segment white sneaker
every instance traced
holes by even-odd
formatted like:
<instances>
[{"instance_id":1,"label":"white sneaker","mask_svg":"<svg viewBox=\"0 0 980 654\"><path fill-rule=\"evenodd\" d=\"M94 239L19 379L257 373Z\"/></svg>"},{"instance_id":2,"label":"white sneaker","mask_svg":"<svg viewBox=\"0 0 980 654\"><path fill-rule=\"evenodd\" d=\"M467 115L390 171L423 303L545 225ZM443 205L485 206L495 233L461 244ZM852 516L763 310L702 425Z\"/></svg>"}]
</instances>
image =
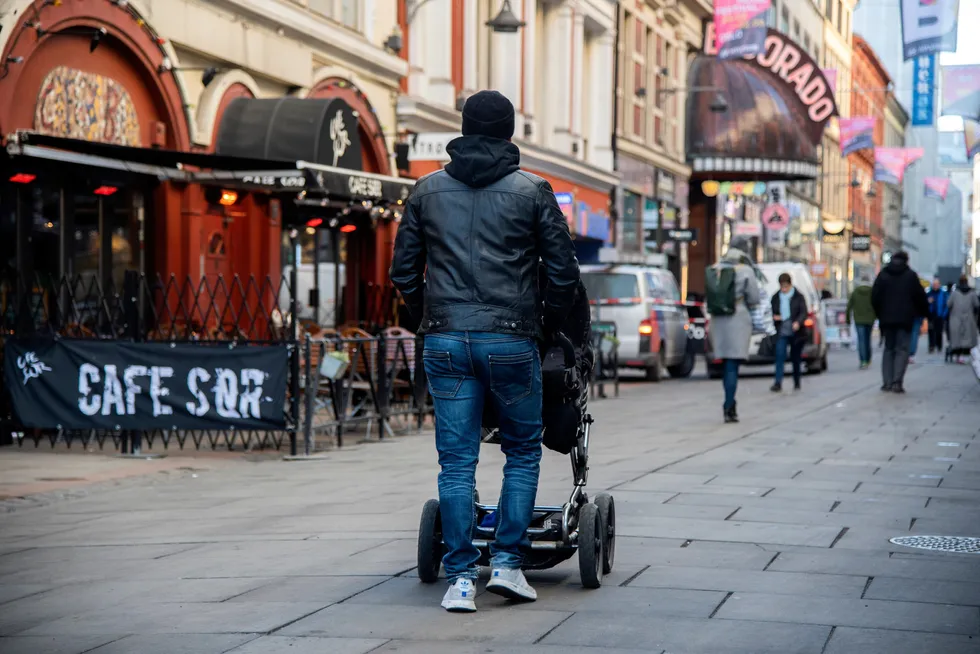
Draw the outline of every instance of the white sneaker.
<instances>
[{"instance_id":1,"label":"white sneaker","mask_svg":"<svg viewBox=\"0 0 980 654\"><path fill-rule=\"evenodd\" d=\"M472 580L465 578L458 578L456 582L449 587L442 601L442 607L450 612L475 612L477 609L475 603L476 590L475 585Z\"/></svg>"},{"instance_id":2,"label":"white sneaker","mask_svg":"<svg viewBox=\"0 0 980 654\"><path fill-rule=\"evenodd\" d=\"M528 601L535 601L537 597L536 591L529 585L520 569L506 569L496 568L492 571L491 578L486 587L487 591L513 600Z\"/></svg>"}]
</instances>

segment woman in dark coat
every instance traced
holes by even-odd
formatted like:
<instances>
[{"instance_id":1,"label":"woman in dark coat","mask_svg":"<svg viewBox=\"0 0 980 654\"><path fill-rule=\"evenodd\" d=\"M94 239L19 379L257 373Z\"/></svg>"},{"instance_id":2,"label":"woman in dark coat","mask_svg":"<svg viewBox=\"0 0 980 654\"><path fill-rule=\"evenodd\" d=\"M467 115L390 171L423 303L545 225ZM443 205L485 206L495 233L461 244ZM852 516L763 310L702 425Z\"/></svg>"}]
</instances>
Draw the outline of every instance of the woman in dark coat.
<instances>
[{"instance_id":1,"label":"woman in dark coat","mask_svg":"<svg viewBox=\"0 0 980 654\"><path fill-rule=\"evenodd\" d=\"M774 382L771 388L772 392L780 392L782 389L787 347L790 351L793 370L794 390L801 390L802 351L805 343L805 322L808 310L805 298L792 284L791 275L784 273L779 276L780 290L772 296L771 301L773 315L777 330L776 341Z\"/></svg>"}]
</instances>

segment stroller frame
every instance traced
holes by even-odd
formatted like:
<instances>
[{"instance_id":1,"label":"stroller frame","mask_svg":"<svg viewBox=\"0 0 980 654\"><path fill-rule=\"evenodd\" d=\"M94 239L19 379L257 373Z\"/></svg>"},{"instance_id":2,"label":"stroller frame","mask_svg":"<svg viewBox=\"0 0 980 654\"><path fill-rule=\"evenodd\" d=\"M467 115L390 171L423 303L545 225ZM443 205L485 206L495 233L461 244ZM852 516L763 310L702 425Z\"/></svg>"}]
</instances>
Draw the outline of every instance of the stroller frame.
<instances>
[{"instance_id":1,"label":"stroller frame","mask_svg":"<svg viewBox=\"0 0 980 654\"><path fill-rule=\"evenodd\" d=\"M615 553L615 504L612 495L599 492L591 502L586 489L588 479L590 434L593 417L584 409L590 392L586 382L581 402L582 418L578 426L576 444L569 454L574 482L573 489L565 505L535 505L531 523L526 533L530 543L522 569L539 570L552 568L578 554L582 585L588 588L600 588L603 575L612 571ZM418 576L423 583L435 583L446 547L443 541L438 499L429 499L423 507L418 542ZM479 565L490 566L490 546L494 539L496 525L487 527L480 524L492 513L496 513L499 506L480 503L478 493L474 493L475 516L473 542L480 552ZM481 442L488 443L499 442L497 430L488 432Z\"/></svg>"}]
</instances>

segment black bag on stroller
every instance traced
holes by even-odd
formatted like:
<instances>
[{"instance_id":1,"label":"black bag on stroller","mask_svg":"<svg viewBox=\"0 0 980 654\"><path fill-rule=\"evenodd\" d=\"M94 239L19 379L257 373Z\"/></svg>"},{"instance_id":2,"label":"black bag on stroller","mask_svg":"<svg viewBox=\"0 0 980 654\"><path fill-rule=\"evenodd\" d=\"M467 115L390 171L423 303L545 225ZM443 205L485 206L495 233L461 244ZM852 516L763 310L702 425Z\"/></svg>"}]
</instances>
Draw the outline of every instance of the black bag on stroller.
<instances>
[{"instance_id":1,"label":"black bag on stroller","mask_svg":"<svg viewBox=\"0 0 980 654\"><path fill-rule=\"evenodd\" d=\"M588 383L594 364L594 352L591 339L591 314L586 290L583 283L579 282L573 307L560 333L541 344L541 362L543 393L543 444L549 449L564 454L570 453L577 443L579 428L587 405ZM497 419L487 407L483 421L484 428L490 430L497 429Z\"/></svg>"}]
</instances>

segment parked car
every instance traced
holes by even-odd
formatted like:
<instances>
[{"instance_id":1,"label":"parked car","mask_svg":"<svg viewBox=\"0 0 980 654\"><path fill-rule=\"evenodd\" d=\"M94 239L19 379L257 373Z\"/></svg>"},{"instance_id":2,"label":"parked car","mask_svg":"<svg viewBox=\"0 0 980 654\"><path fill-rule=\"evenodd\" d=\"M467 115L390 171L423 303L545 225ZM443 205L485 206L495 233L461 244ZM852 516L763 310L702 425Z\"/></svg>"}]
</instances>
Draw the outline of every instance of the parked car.
<instances>
[{"instance_id":1,"label":"parked car","mask_svg":"<svg viewBox=\"0 0 980 654\"><path fill-rule=\"evenodd\" d=\"M794 286L805 298L808 309L808 316L804 322L806 333L806 340L803 352L803 358L808 374L818 374L828 369L827 356L829 348L826 339L826 319L821 308L821 296L805 264L789 262L768 262L756 265L762 274L761 295L763 301L768 302L779 289L778 276L784 272L790 274ZM762 351L766 337L761 334L754 334L750 343L749 358L743 365L752 366L770 366L774 364L774 351ZM712 359L709 343L707 356L709 377L721 378L721 361Z\"/></svg>"},{"instance_id":2,"label":"parked car","mask_svg":"<svg viewBox=\"0 0 980 654\"><path fill-rule=\"evenodd\" d=\"M635 265L587 265L582 267L582 277L589 294L593 320L615 322L619 341L619 361L621 367L644 370L648 380L659 381L669 373L671 377L688 377L695 366L695 353L688 345L689 315L687 305L682 301L675 277L666 269Z\"/></svg>"}]
</instances>

